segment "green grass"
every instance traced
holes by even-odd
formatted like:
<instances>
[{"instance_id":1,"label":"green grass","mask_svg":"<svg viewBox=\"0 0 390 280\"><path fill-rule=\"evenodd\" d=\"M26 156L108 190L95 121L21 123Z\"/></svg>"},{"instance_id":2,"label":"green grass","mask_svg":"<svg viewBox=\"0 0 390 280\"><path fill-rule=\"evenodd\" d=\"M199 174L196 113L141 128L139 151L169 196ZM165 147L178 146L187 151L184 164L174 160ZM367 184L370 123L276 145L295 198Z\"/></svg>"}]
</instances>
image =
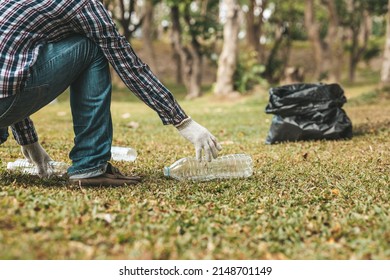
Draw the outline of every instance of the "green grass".
<instances>
[{"instance_id":1,"label":"green grass","mask_svg":"<svg viewBox=\"0 0 390 280\"><path fill-rule=\"evenodd\" d=\"M0 147L0 259L390 259L390 218L389 214L390 188L390 99L370 96L368 105L355 87L345 91L355 100L344 107L353 122L355 135L351 141L328 141L289 143L270 146L264 144L272 116L263 114L268 97L265 92L231 102L207 96L195 101L180 101L188 114L215 134L220 141L225 143L222 154L245 153L253 156L255 171L251 178L244 180L215 181L204 183L180 182L164 178L162 168L180 158L194 155L193 147L178 135L172 126L163 126L155 113L138 101L126 100L123 94L115 94L112 107L114 126L114 145L134 147L138 152L136 163L115 163L124 173L142 175L145 179L141 185L117 188L82 188L70 186L64 179L41 180L37 178L11 173L6 170L6 162L22 157L19 148L12 138ZM55 160L69 162L68 154L74 142L69 107L65 97L57 104L49 106L33 116L43 146ZM135 129L126 125L131 121L139 123L139 127ZM121 117L130 112L130 119Z\"/></svg>"}]
</instances>

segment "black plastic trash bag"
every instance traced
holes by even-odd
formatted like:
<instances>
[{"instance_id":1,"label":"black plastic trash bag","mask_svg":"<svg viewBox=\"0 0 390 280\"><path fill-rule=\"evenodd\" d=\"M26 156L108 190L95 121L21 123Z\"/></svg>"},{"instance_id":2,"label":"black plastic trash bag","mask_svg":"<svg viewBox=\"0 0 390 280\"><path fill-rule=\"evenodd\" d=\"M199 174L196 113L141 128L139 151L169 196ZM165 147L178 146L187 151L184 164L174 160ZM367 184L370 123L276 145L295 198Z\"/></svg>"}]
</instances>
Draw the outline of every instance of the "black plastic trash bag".
<instances>
[{"instance_id":1,"label":"black plastic trash bag","mask_svg":"<svg viewBox=\"0 0 390 280\"><path fill-rule=\"evenodd\" d=\"M275 115L273 119L269 133L266 140L266 144L272 144L287 141L316 140L324 139L329 140L343 139L352 138L352 124L342 107L346 100L343 89L337 84L295 84L275 88L271 88L269 92L270 96L269 103L266 108L266 113Z\"/></svg>"}]
</instances>

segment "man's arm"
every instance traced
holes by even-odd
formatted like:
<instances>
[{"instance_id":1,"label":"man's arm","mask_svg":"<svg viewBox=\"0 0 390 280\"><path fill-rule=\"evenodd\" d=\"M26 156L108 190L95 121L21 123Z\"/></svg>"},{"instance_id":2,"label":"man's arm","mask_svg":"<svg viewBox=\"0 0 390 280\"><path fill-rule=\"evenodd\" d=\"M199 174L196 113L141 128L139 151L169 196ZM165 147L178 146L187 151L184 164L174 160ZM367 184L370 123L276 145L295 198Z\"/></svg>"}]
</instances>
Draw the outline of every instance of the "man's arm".
<instances>
[{"instance_id":1,"label":"man's arm","mask_svg":"<svg viewBox=\"0 0 390 280\"><path fill-rule=\"evenodd\" d=\"M162 84L145 63L143 63L135 53L128 41L124 37L120 35L112 19L105 8L100 2L94 1L89 1L85 5L72 20L72 24L75 31L84 35L95 42L100 47L104 54L128 88L147 105L157 112L164 124L180 124L187 116L168 89Z\"/></svg>"},{"instance_id":2,"label":"man's arm","mask_svg":"<svg viewBox=\"0 0 390 280\"><path fill-rule=\"evenodd\" d=\"M50 157L38 142L38 136L35 129L33 122L29 117L25 119L12 125L11 126L12 132L16 141L21 146L21 150L26 159L30 162L36 165L39 177L47 177L51 174L48 173L48 164L51 159Z\"/></svg>"},{"instance_id":3,"label":"man's arm","mask_svg":"<svg viewBox=\"0 0 390 280\"><path fill-rule=\"evenodd\" d=\"M197 159L201 160L203 150L206 160L211 161L211 159L217 157L218 152L221 148L216 139L209 131L188 117L170 92L158 79L151 71L147 65L140 60L127 40L119 34L112 19L105 8L100 2L92 1L88 1L73 19L72 24L75 31L86 36L95 42L101 49L106 57L129 89L150 107L157 112L164 124L171 124L175 125L181 135L192 143L195 147Z\"/></svg>"},{"instance_id":4,"label":"man's arm","mask_svg":"<svg viewBox=\"0 0 390 280\"><path fill-rule=\"evenodd\" d=\"M12 132L15 139L19 145L27 145L32 144L38 141L38 136L35 129L33 122L30 118L27 118L12 125L11 126Z\"/></svg>"}]
</instances>

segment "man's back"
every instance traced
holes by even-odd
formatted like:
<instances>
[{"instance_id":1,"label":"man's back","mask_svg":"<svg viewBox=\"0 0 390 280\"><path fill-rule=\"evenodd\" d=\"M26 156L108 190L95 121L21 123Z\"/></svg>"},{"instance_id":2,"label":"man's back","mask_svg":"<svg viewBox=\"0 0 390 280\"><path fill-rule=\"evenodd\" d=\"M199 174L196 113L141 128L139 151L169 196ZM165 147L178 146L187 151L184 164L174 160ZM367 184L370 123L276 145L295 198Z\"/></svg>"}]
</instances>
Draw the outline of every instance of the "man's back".
<instances>
[{"instance_id":1,"label":"man's back","mask_svg":"<svg viewBox=\"0 0 390 280\"><path fill-rule=\"evenodd\" d=\"M6 97L14 94L20 90L28 77L30 67L34 64L40 49L45 43L57 41L72 32L71 26L67 23L75 14L80 7L82 7L86 0L27 0L23 1L17 0L2 0L0 3L0 98Z\"/></svg>"},{"instance_id":2,"label":"man's back","mask_svg":"<svg viewBox=\"0 0 390 280\"><path fill-rule=\"evenodd\" d=\"M162 84L149 68L135 53L128 41L119 33L111 16L102 3L97 0L25 0L21 4L20 0L1 0L0 5L0 99L13 95L21 91L29 76L31 69L35 62L42 47L49 43L54 43L78 34L94 42L99 48L129 89L147 105L157 112L164 124L178 124L187 117L184 112L173 97L169 90Z\"/></svg>"}]
</instances>

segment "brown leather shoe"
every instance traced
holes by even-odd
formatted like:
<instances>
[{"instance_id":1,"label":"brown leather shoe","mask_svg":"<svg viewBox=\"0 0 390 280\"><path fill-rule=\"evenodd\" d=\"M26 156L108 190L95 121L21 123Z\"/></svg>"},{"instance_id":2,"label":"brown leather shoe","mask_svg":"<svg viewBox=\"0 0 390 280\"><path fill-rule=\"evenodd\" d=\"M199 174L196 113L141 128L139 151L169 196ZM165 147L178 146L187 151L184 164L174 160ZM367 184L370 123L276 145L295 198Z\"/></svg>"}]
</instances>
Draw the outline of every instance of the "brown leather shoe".
<instances>
[{"instance_id":1,"label":"brown leather shoe","mask_svg":"<svg viewBox=\"0 0 390 280\"><path fill-rule=\"evenodd\" d=\"M72 179L68 180L73 184L76 184L82 186L118 186L133 185L141 182L143 178L136 176L126 176L121 173L118 169L114 167L108 162L107 168L105 173L98 176L94 177L79 179Z\"/></svg>"}]
</instances>

